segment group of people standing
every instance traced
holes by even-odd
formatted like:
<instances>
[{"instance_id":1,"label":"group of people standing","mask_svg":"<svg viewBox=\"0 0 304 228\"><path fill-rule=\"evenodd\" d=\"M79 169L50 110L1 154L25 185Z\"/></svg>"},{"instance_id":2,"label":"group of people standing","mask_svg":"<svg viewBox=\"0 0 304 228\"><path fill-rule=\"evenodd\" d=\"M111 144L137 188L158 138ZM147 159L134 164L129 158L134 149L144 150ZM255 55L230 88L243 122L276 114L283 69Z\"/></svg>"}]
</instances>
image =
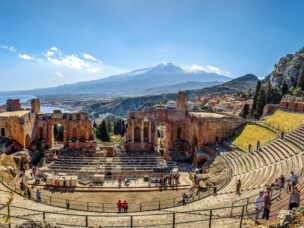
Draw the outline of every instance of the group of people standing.
<instances>
[{"instance_id":1,"label":"group of people standing","mask_svg":"<svg viewBox=\"0 0 304 228\"><path fill-rule=\"evenodd\" d=\"M126 200L123 201L123 203L120 199L117 203L118 214L119 213L127 213L128 211L128 204Z\"/></svg>"},{"instance_id":2,"label":"group of people standing","mask_svg":"<svg viewBox=\"0 0 304 228\"><path fill-rule=\"evenodd\" d=\"M258 196L256 198L254 204L255 209L256 213L255 216L255 220L256 224L259 224L258 220L260 216L260 213L263 212L262 219L269 220L271 204L271 193L272 189L284 188L285 182L285 178L282 174L272 185L267 187L265 193L264 191L260 191ZM299 175L295 174L292 170L290 178L288 182L287 192L290 192L288 209L291 210L294 208L298 208L300 204L300 191L299 191L297 186L298 180L298 176Z\"/></svg>"},{"instance_id":3,"label":"group of people standing","mask_svg":"<svg viewBox=\"0 0 304 228\"><path fill-rule=\"evenodd\" d=\"M179 179L180 175L178 174L172 174L164 176L161 174L157 180L157 181L159 184L160 191L164 190L162 189L167 189L168 186L178 189Z\"/></svg>"}]
</instances>

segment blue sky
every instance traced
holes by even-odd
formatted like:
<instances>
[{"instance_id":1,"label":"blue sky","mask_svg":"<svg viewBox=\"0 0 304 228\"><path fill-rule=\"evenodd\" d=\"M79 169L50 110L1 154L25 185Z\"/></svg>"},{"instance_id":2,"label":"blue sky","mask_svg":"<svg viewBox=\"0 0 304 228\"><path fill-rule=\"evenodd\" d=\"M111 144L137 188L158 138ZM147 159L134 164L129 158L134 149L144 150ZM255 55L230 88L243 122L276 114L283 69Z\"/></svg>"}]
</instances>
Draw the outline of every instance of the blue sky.
<instances>
[{"instance_id":1,"label":"blue sky","mask_svg":"<svg viewBox=\"0 0 304 228\"><path fill-rule=\"evenodd\" d=\"M121 73L138 68L156 65L161 62L172 62L177 65L188 67L194 65L207 70L218 72L234 77L249 73L253 73L261 77L269 74L280 57L288 53L292 53L304 46L303 13L304 1L300 0L145 0L51 0L47 1L35 0L20 1L14 0L0 0L0 91L25 89L51 86L100 78L108 75Z\"/></svg>"}]
</instances>

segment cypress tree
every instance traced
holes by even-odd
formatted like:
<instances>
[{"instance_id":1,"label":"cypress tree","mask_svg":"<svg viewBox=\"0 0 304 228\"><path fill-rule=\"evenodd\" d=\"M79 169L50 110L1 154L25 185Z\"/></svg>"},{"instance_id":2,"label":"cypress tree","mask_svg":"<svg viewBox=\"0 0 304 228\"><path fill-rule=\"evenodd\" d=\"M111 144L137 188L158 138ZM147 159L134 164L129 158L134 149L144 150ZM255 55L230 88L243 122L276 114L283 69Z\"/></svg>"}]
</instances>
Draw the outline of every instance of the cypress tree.
<instances>
[{"instance_id":1,"label":"cypress tree","mask_svg":"<svg viewBox=\"0 0 304 228\"><path fill-rule=\"evenodd\" d=\"M98 126L97 125L95 121L93 123L93 128L97 129Z\"/></svg>"},{"instance_id":2,"label":"cypress tree","mask_svg":"<svg viewBox=\"0 0 304 228\"><path fill-rule=\"evenodd\" d=\"M106 122L104 119L100 125L99 125L97 129L96 136L98 138L102 141L108 142L109 140L110 142L110 139L107 128Z\"/></svg>"},{"instance_id":3,"label":"cypress tree","mask_svg":"<svg viewBox=\"0 0 304 228\"><path fill-rule=\"evenodd\" d=\"M252 107L251 114L254 115L256 108L258 98L261 88L261 82L259 79L257 82L255 91L253 101Z\"/></svg>"},{"instance_id":4,"label":"cypress tree","mask_svg":"<svg viewBox=\"0 0 304 228\"><path fill-rule=\"evenodd\" d=\"M254 117L258 119L259 118L262 116L264 107L267 103L267 97L266 92L264 88L263 87L260 91L257 101L256 108L254 115Z\"/></svg>"},{"instance_id":5,"label":"cypress tree","mask_svg":"<svg viewBox=\"0 0 304 228\"><path fill-rule=\"evenodd\" d=\"M248 105L247 103L243 105L242 111L240 116L246 119L249 113L249 103Z\"/></svg>"},{"instance_id":6,"label":"cypress tree","mask_svg":"<svg viewBox=\"0 0 304 228\"><path fill-rule=\"evenodd\" d=\"M267 102L268 104L273 103L273 91L270 81L269 81L267 89Z\"/></svg>"},{"instance_id":7,"label":"cypress tree","mask_svg":"<svg viewBox=\"0 0 304 228\"><path fill-rule=\"evenodd\" d=\"M287 80L285 80L282 85L281 88L281 92L282 96L283 96L288 93L289 87L288 89L288 85L286 81Z\"/></svg>"}]
</instances>

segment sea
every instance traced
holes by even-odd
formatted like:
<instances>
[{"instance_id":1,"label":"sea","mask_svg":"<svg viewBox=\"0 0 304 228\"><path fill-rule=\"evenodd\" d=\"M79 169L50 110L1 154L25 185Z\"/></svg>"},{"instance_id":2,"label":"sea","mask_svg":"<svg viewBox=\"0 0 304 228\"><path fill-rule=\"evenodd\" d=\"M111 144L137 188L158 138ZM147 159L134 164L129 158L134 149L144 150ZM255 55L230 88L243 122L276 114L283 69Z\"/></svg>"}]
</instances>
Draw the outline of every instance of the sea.
<instances>
[{"instance_id":1,"label":"sea","mask_svg":"<svg viewBox=\"0 0 304 228\"><path fill-rule=\"evenodd\" d=\"M9 99L20 99L20 101L22 104L25 103L30 100L36 98L35 96L31 95L0 95L0 105L6 104L6 101ZM42 105L41 108L41 112L46 113L51 113L55 110L61 110L61 111L66 113L70 112L69 110L53 106ZM22 105L23 108L30 108L30 106L26 105Z\"/></svg>"}]
</instances>

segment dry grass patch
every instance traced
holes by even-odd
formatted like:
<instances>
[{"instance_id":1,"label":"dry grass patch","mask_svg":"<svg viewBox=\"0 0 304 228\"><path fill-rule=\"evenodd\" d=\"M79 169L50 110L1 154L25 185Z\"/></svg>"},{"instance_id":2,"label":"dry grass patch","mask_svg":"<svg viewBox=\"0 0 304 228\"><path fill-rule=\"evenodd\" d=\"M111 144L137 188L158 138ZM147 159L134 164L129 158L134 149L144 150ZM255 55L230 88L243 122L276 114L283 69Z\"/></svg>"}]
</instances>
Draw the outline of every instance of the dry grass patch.
<instances>
[{"instance_id":1,"label":"dry grass patch","mask_svg":"<svg viewBox=\"0 0 304 228\"><path fill-rule=\"evenodd\" d=\"M234 145L246 152L250 149L248 147L250 143L252 146L251 151L253 151L256 149L256 145L257 141L260 141L260 145L262 146L266 144L277 137L276 133L275 133L271 131L266 128L256 125L246 125L241 134L234 139L232 143Z\"/></svg>"},{"instance_id":2,"label":"dry grass patch","mask_svg":"<svg viewBox=\"0 0 304 228\"><path fill-rule=\"evenodd\" d=\"M278 110L272 115L264 119L262 122L275 128L285 132L290 132L304 124L304 114L291 112L281 111L283 110Z\"/></svg>"}]
</instances>

